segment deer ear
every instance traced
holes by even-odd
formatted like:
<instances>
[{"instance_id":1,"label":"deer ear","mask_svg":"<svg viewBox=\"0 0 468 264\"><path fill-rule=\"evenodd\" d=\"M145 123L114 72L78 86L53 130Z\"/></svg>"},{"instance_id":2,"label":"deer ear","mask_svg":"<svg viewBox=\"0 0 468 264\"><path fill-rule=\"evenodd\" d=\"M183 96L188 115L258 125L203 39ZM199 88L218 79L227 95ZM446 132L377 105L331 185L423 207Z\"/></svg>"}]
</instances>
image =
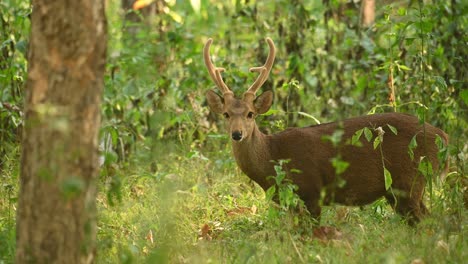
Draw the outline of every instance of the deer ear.
<instances>
[{"instance_id":1,"label":"deer ear","mask_svg":"<svg viewBox=\"0 0 468 264\"><path fill-rule=\"evenodd\" d=\"M257 114L262 114L268 111L272 104L273 100L273 95L272 91L266 91L255 99L254 103L255 109L256 107Z\"/></svg>"},{"instance_id":2,"label":"deer ear","mask_svg":"<svg viewBox=\"0 0 468 264\"><path fill-rule=\"evenodd\" d=\"M222 98L212 90L209 90L206 94L207 101L210 108L212 112L219 114L223 113L224 109L224 104Z\"/></svg>"}]
</instances>

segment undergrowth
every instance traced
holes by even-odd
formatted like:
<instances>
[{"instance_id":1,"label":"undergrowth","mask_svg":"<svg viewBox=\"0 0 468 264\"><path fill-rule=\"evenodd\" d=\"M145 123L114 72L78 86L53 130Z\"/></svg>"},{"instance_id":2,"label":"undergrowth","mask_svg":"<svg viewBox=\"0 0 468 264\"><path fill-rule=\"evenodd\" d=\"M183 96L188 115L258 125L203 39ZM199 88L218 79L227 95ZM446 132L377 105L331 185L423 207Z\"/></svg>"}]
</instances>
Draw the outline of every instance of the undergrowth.
<instances>
[{"instance_id":1,"label":"undergrowth","mask_svg":"<svg viewBox=\"0 0 468 264\"><path fill-rule=\"evenodd\" d=\"M207 152L200 148L180 153L174 152L163 157L157 171L151 171L148 160L152 158L146 154L133 161L122 173L127 174L122 185L123 198L115 207L110 206L103 195L98 199L100 212L98 240L99 244L99 263L296 263L409 263L413 261L421 263L461 263L467 256L466 212L462 211L461 218L455 217L444 202L445 197L450 191L450 186L438 186L431 209L432 214L415 228L408 226L400 216L396 214L384 200L379 200L372 204L361 208L334 205L324 208L320 225L330 228L319 231L311 222L308 214L293 213L271 214L271 209L284 210L272 202L261 188L252 182L236 168L228 145L220 144L219 151ZM163 147L157 151L165 152Z\"/></svg>"}]
</instances>

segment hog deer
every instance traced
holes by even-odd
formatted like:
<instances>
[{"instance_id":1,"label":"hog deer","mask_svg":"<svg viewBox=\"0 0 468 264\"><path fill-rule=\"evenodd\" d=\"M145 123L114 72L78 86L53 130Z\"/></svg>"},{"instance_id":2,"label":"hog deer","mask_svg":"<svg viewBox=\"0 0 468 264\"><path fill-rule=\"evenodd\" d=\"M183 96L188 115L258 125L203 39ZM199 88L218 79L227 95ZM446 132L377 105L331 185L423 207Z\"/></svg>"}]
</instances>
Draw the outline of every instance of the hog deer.
<instances>
[{"instance_id":1,"label":"hog deer","mask_svg":"<svg viewBox=\"0 0 468 264\"><path fill-rule=\"evenodd\" d=\"M268 135L261 132L255 122L256 117L268 111L273 102L273 92L267 91L257 97L256 93L267 80L275 58L275 46L271 38L265 39L269 47L269 54L264 65L260 67L254 67L249 70L260 74L241 98L237 98L224 82L221 75L225 69L214 66L210 58L211 38L206 42L203 53L204 61L212 80L221 92L221 96L210 89L206 95L208 104L212 112L224 115L232 144L233 154L240 169L250 178L266 190L273 184L270 177L275 175L274 165L272 161L289 160L284 171L294 170L299 172L288 174L289 179L298 186L298 195L304 202L312 217L319 218L321 211L321 204L327 204L332 201L346 205L366 205L384 196L397 212L408 219L410 224L416 223L428 212L422 200L426 180L418 171L419 160L424 156L431 162L433 171L439 171L438 148L434 142L438 134L447 145L448 137L444 131L429 124L421 125L417 117L399 113L387 113L362 116L335 122L300 128L290 128L276 134ZM342 141L339 152L342 159L350 165L340 176L345 183L341 188L336 186L337 176L330 160L338 155L338 150L330 141L324 140L324 136L333 134L338 128L343 130ZM362 137L360 146L345 143L359 130L366 127L370 128L374 136L384 133L381 147L382 153ZM390 172L393 181L391 192L385 188L384 167ZM408 150L409 145L415 134L418 146L413 150L414 156L410 157ZM322 190L326 193L325 198L321 197ZM397 129L397 135L390 130Z\"/></svg>"}]
</instances>

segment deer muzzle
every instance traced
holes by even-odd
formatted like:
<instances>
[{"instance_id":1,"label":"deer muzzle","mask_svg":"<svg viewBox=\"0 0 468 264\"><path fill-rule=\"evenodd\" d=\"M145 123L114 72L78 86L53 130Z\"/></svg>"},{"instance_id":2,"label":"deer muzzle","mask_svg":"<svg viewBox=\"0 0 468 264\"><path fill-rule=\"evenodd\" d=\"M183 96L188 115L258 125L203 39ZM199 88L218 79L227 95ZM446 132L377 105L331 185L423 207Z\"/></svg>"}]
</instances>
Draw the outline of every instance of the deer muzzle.
<instances>
[{"instance_id":1,"label":"deer muzzle","mask_svg":"<svg viewBox=\"0 0 468 264\"><path fill-rule=\"evenodd\" d=\"M240 131L236 130L238 131L233 131L231 135L231 138L236 141L241 141L243 137L242 132L243 131Z\"/></svg>"}]
</instances>

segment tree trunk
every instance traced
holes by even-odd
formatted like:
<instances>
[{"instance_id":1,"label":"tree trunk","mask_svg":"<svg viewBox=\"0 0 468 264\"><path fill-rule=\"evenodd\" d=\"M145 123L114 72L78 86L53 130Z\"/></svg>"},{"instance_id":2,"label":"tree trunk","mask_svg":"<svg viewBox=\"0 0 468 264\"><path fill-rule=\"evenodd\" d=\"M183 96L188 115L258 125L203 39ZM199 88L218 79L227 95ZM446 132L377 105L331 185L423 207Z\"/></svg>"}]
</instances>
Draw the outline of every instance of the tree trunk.
<instances>
[{"instance_id":1,"label":"tree trunk","mask_svg":"<svg viewBox=\"0 0 468 264\"><path fill-rule=\"evenodd\" d=\"M25 95L25 126L23 130L19 207L17 217L17 242L16 263L88 263L93 262L95 250L96 223L95 201L98 170L98 133L100 125L100 106L103 87L103 76L105 68L107 27L104 10L104 1L90 0L58 1L32 0L32 6L30 47L28 57L28 77Z\"/></svg>"},{"instance_id":2,"label":"tree trunk","mask_svg":"<svg viewBox=\"0 0 468 264\"><path fill-rule=\"evenodd\" d=\"M367 27L369 27L373 25L375 20L375 0L362 0L361 5L361 22L362 26Z\"/></svg>"}]
</instances>

